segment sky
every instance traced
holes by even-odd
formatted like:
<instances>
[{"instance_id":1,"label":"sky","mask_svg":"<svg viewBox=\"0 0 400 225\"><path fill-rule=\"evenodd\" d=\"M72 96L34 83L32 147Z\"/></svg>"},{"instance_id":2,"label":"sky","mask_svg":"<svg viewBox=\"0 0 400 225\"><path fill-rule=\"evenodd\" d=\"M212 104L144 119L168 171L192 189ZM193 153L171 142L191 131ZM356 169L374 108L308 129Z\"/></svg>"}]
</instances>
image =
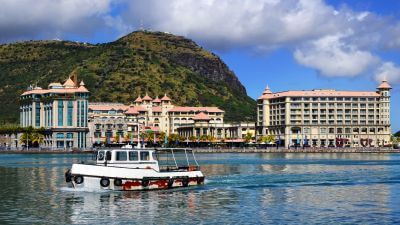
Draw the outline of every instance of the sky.
<instances>
[{"instance_id":1,"label":"sky","mask_svg":"<svg viewBox=\"0 0 400 225\"><path fill-rule=\"evenodd\" d=\"M27 40L50 39L59 39L95 43L110 42L131 32L140 29L168 32L192 39L207 49L219 55L239 78L246 88L249 96L256 99L260 96L264 88L269 85L273 92L288 90L301 90L323 88L342 90L374 90L382 79L388 80L392 87L392 127L394 131L400 130L400 53L400 0L365 0L361 1L351 0L224 0L17 0L0 0L0 43L8 43Z\"/></svg>"}]
</instances>

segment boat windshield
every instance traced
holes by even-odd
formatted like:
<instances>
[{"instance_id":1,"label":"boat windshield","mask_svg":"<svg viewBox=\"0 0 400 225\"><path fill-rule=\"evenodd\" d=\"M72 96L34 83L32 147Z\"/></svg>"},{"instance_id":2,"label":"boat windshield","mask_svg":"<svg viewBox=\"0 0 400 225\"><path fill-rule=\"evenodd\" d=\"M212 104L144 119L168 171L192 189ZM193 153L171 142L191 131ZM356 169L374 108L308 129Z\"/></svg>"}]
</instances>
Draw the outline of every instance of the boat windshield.
<instances>
[{"instance_id":1,"label":"boat windshield","mask_svg":"<svg viewBox=\"0 0 400 225\"><path fill-rule=\"evenodd\" d=\"M158 149L156 152L156 157L157 157L160 170L168 170L166 171L175 170L181 170L179 169L189 170L187 169L197 170L199 166L192 150L190 149Z\"/></svg>"}]
</instances>

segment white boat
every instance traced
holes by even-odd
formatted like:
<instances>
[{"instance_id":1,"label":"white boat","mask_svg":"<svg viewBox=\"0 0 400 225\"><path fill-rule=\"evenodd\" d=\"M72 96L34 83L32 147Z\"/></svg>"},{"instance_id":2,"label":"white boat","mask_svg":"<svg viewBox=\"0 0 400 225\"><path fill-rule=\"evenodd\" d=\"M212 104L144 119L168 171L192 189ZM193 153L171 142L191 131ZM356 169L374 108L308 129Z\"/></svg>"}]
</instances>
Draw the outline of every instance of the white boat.
<instances>
[{"instance_id":1,"label":"white boat","mask_svg":"<svg viewBox=\"0 0 400 225\"><path fill-rule=\"evenodd\" d=\"M65 174L65 179L69 186L78 189L83 188L92 189L115 190L125 191L140 190L166 189L170 188L194 186L203 184L205 178L201 171L194 154L191 149L168 148L158 149L143 149L121 148L122 149L100 150L95 152L94 156L95 164L73 164L71 168Z\"/></svg>"}]
</instances>

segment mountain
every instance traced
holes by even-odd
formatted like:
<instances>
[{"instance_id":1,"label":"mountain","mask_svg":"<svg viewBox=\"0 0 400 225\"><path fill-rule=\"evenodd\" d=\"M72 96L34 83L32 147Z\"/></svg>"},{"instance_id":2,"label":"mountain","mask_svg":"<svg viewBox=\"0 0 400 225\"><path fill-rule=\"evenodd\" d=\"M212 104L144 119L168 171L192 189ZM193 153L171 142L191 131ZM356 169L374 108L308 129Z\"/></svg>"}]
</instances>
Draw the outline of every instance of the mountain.
<instances>
[{"instance_id":1,"label":"mountain","mask_svg":"<svg viewBox=\"0 0 400 225\"><path fill-rule=\"evenodd\" d=\"M182 37L160 32L136 31L113 42L101 44L92 44L64 41L31 41L0 45L0 100L3 104L0 108L0 121L18 122L19 112L18 97L31 84L45 87L52 82L61 82L73 71L84 81L91 94L91 101L121 102L128 104L133 101L139 94L143 95L147 92L151 96L162 96L165 92L171 97L175 105L208 106L218 106L226 111L225 120L232 121L255 120L256 104L254 100L247 96L245 89L236 76L218 56L204 49L191 40Z\"/></svg>"}]
</instances>

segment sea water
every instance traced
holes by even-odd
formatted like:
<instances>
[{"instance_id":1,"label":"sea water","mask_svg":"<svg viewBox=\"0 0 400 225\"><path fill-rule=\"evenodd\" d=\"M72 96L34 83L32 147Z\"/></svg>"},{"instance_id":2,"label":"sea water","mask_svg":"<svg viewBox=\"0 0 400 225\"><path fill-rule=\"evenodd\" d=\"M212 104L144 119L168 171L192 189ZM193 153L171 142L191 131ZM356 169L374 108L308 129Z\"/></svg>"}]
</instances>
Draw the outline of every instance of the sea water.
<instances>
[{"instance_id":1,"label":"sea water","mask_svg":"<svg viewBox=\"0 0 400 225\"><path fill-rule=\"evenodd\" d=\"M400 154L304 154L300 153L284 154L242 154L220 153L218 154L198 154L197 158L206 177L205 185L183 189L137 192L126 192L83 190L78 191L67 187L64 181L64 173L72 164L90 160L91 155L77 154L0 154L0 224L400 224Z\"/></svg>"}]
</instances>

